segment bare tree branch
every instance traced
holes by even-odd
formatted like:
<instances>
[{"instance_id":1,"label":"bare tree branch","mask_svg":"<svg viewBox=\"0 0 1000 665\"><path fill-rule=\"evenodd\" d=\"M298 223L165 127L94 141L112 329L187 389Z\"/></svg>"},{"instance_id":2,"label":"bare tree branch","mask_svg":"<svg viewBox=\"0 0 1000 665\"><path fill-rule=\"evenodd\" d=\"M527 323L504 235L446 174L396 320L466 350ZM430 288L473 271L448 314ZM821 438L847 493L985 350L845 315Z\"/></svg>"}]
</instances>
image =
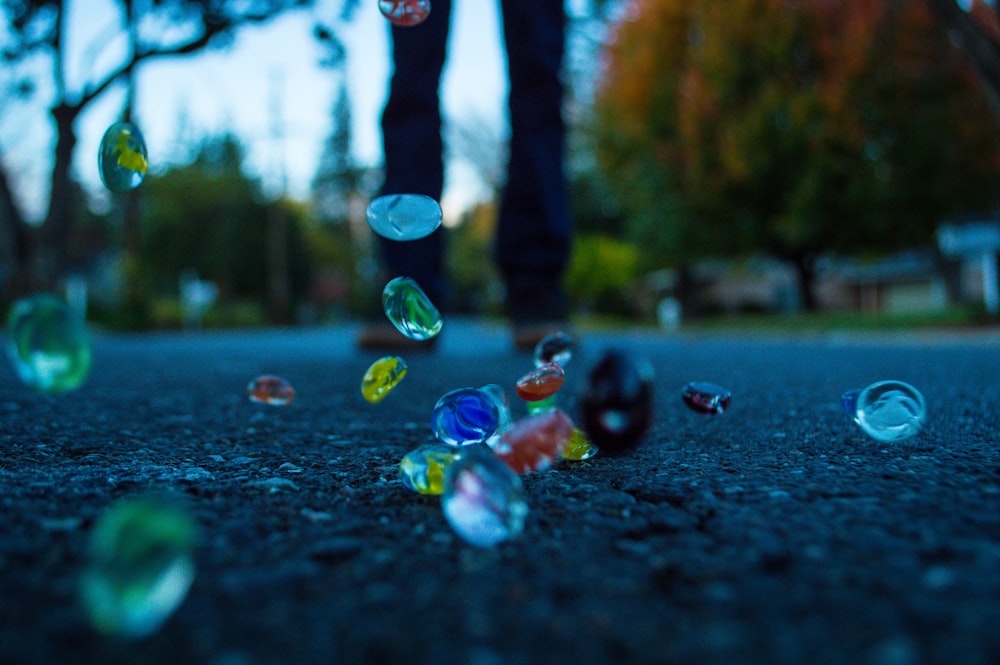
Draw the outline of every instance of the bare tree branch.
<instances>
[{"instance_id":1,"label":"bare tree branch","mask_svg":"<svg viewBox=\"0 0 1000 665\"><path fill-rule=\"evenodd\" d=\"M960 7L955 0L927 0L929 5L964 51L980 78L992 108L1000 123L1000 46L995 37L980 25L971 14Z\"/></svg>"}]
</instances>

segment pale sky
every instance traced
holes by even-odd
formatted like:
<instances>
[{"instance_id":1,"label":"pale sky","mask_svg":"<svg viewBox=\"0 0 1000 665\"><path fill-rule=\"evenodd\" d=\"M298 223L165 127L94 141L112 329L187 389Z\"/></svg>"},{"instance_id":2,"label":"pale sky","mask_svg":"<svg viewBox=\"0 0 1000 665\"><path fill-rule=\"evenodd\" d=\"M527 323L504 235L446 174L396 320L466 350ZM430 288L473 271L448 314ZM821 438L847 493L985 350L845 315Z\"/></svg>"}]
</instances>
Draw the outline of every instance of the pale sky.
<instances>
[{"instance_id":1,"label":"pale sky","mask_svg":"<svg viewBox=\"0 0 1000 665\"><path fill-rule=\"evenodd\" d=\"M147 141L151 168L155 171L182 157L182 141L232 126L249 150L249 169L269 182L276 183L281 163L286 171L290 195L305 199L324 139L329 135L336 74L316 66L324 52L312 37L312 25L318 20L340 26L339 34L348 46L349 82L354 123L354 153L359 163L373 165L381 162L379 119L388 81L388 27L374 0L363 0L351 23L334 24L340 3L320 0L314 10L292 12L264 26L241 29L231 49L146 64L139 70L137 122ZM507 86L497 18L497 2L467 0L454 3L450 53L442 90L446 116L461 118L472 115L503 127ZM47 186L53 132L45 110L49 102L43 89L34 104L6 105L0 117L0 143L22 199L34 216L44 212L40 190ZM113 0L74 0L70 48L79 54L73 61L107 67L117 62L116 49L124 49L124 37L109 40L105 31L117 21ZM77 125L79 144L74 165L75 174L93 191L101 192L96 163L97 147L105 128L117 118L123 105L124 90L111 89L88 109ZM451 165L443 205L453 208L480 196L479 185L468 169ZM279 111L286 138L279 149L270 137L272 111L271 92L276 89L282 94ZM70 80L79 81L83 73L76 69L69 71ZM99 51L86 46L95 42L104 45Z\"/></svg>"}]
</instances>

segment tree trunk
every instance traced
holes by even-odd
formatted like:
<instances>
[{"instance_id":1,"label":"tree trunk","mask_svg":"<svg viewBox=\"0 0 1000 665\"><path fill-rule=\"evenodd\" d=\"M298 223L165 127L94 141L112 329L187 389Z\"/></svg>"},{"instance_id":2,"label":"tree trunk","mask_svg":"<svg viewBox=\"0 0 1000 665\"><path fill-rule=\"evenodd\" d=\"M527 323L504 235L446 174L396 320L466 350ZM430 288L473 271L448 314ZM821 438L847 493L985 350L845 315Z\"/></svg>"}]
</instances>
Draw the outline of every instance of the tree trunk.
<instances>
[{"instance_id":1,"label":"tree trunk","mask_svg":"<svg viewBox=\"0 0 1000 665\"><path fill-rule=\"evenodd\" d=\"M42 231L42 242L38 250L33 275L36 288L50 290L55 288L64 270L69 238L72 232L75 213L72 198L70 175L73 154L77 141L74 126L80 108L61 103L51 109L51 114L55 122L57 140L51 178L51 186L49 207Z\"/></svg>"},{"instance_id":2,"label":"tree trunk","mask_svg":"<svg viewBox=\"0 0 1000 665\"><path fill-rule=\"evenodd\" d=\"M2 280L3 296L10 301L30 292L30 282L26 273L30 260L30 239L20 210L14 198L3 162L0 159L0 280Z\"/></svg>"},{"instance_id":3,"label":"tree trunk","mask_svg":"<svg viewBox=\"0 0 1000 665\"><path fill-rule=\"evenodd\" d=\"M289 228L287 216L280 199L270 203L266 208L267 222L267 252L268 298L269 311L271 323L283 325L292 323L291 300L291 288L289 276L288 249L288 240Z\"/></svg>"},{"instance_id":4,"label":"tree trunk","mask_svg":"<svg viewBox=\"0 0 1000 665\"><path fill-rule=\"evenodd\" d=\"M815 280L816 276L815 269L816 257L812 254L807 253L790 257L795 267L797 282L801 305L804 310L808 312L814 312L818 310L818 305L815 293Z\"/></svg>"}]
</instances>

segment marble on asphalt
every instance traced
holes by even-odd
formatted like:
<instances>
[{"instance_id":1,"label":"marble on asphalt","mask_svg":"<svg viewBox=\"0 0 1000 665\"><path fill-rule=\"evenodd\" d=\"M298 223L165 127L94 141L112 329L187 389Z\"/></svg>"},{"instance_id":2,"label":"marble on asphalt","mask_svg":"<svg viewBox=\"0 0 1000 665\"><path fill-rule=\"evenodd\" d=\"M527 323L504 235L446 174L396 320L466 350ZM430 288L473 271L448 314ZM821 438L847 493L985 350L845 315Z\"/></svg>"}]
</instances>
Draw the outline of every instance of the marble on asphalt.
<instances>
[{"instance_id":1,"label":"marble on asphalt","mask_svg":"<svg viewBox=\"0 0 1000 665\"><path fill-rule=\"evenodd\" d=\"M396 480L396 463L409 450L432 439L427 418L438 395L455 387L495 382L509 387L532 364L528 354L513 354L506 328L474 321L449 320L435 352L408 356L409 375L382 404L364 402L357 384L375 355L355 350L352 328L96 336L94 372L83 391L58 397L37 396L22 389L8 366L0 367L0 598L0 663L204 663L220 665L302 662L525 663L549 662L868 663L879 665L1000 662L1000 363L996 331L971 334L761 336L664 334L654 330L582 334L580 354L568 365L563 404L571 413L588 365L605 345L621 345L649 358L657 374L656 419L644 445L633 455L565 465L525 479L531 510L523 537L493 550L470 549L452 535L434 499L414 496ZM86 625L74 597L90 526L111 500L165 488L186 496L202 527L197 579L189 597L160 633L135 644L98 636ZM914 440L893 446L867 440L838 409L841 392L887 377L918 385L928 399L927 431ZM680 402L680 388L692 379L717 382L733 391L732 407L718 419L693 414ZM296 386L296 402L283 410L251 405L242 390L259 373L278 373Z\"/></svg>"}]
</instances>

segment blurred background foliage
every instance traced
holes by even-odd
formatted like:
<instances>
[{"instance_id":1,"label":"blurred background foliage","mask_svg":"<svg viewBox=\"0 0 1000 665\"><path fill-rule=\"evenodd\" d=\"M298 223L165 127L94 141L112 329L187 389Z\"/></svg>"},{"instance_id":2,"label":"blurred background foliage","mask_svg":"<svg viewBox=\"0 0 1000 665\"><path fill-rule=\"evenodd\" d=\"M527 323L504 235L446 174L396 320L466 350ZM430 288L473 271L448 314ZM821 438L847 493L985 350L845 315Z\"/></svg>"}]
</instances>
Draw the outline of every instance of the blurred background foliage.
<instances>
[{"instance_id":1,"label":"blurred background foliage","mask_svg":"<svg viewBox=\"0 0 1000 665\"><path fill-rule=\"evenodd\" d=\"M936 251L935 230L949 217L996 214L1000 171L1000 23L993 3L944 0L596 0L572 22L566 72L571 148L567 163L577 230L566 286L578 313L651 318L661 295L670 294L694 316L706 260L746 262L761 254L789 266L795 276L793 302L806 311L822 306L815 289L820 266L831 256L871 259L903 250ZM12 69L39 52L48 56L57 90L50 112L57 136L48 213L41 225L28 224L16 206L0 154L0 260L4 302L34 290L59 288L68 275L85 274L93 295L92 316L110 326L124 328L175 327L185 323L179 295L183 280L205 280L217 287L217 301L201 321L202 325L254 325L323 322L372 313L381 285L374 240L364 221L364 207L379 189L380 166L356 163L351 153L351 97L341 69L348 54L333 28L318 24L313 37L327 48L323 63L340 83L331 104L331 127L308 201L294 201L264 188L246 169L238 135L199 136L188 162L166 165L133 193L113 198L110 209L99 210L70 176L75 120L87 105L150 58L184 56L227 45L236 30L311 3L303 0L182 0L120 1L125 27L132 26L131 51L107 74L71 91L63 84L62 14L71 0L19 0L2 6L7 35L2 65ZM491 316L502 311L502 287L490 258L497 198L502 188L503 138L487 133L475 118L450 118L449 154L475 167L488 194L447 229L454 310ZM32 79L12 76L14 97L34 94ZM151 28L165 21L180 28L171 42ZM974 52L977 38L994 47L995 62ZM356 0L344 0L341 27L348 26Z\"/></svg>"}]
</instances>

